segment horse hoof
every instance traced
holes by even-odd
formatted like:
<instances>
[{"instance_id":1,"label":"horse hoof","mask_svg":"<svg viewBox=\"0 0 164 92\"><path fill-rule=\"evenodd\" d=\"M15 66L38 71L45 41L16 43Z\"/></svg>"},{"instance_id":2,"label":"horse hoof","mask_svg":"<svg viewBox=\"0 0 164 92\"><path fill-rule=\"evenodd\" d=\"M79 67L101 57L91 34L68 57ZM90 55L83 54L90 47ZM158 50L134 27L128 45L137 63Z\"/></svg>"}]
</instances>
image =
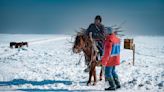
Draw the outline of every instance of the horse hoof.
<instances>
[{"instance_id":1,"label":"horse hoof","mask_svg":"<svg viewBox=\"0 0 164 92\"><path fill-rule=\"evenodd\" d=\"M96 82L94 82L93 85L94 87L96 84Z\"/></svg>"},{"instance_id":2,"label":"horse hoof","mask_svg":"<svg viewBox=\"0 0 164 92\"><path fill-rule=\"evenodd\" d=\"M87 86L90 86L91 84L92 83L87 83Z\"/></svg>"},{"instance_id":3,"label":"horse hoof","mask_svg":"<svg viewBox=\"0 0 164 92\"><path fill-rule=\"evenodd\" d=\"M90 81L89 83L88 81L87 86L91 85Z\"/></svg>"},{"instance_id":4,"label":"horse hoof","mask_svg":"<svg viewBox=\"0 0 164 92\"><path fill-rule=\"evenodd\" d=\"M102 81L102 76L100 76L100 81Z\"/></svg>"}]
</instances>

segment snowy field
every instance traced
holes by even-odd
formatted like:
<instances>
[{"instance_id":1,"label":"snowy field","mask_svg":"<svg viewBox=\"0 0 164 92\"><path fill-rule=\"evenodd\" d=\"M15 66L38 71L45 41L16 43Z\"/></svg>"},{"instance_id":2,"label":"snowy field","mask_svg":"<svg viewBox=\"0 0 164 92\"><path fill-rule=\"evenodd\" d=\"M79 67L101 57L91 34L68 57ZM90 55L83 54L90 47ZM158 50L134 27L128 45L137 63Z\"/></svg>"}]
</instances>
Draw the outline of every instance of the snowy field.
<instances>
[{"instance_id":1,"label":"snowy field","mask_svg":"<svg viewBox=\"0 0 164 92\"><path fill-rule=\"evenodd\" d=\"M84 57L81 58L83 59L79 62L81 55L77 54L73 54L71 50L72 44L68 41L71 41L71 36L65 35L29 35L13 34L15 35L9 34L0 34L0 91L9 91L13 90L22 91L65 91L69 90L74 91L103 91L105 87L108 87L107 82L106 84L103 78L103 81L98 81L96 86L86 86L88 79L88 73L84 73L83 71L86 67L84 63ZM126 61L116 68L119 75L122 87L121 89L116 90L116 92L146 92L144 91L151 92L164 92L164 37L142 36L135 36L134 39L136 46L136 55L135 66L132 66L132 51L123 49L123 39L122 42L121 57L121 61ZM13 49L9 48L9 41L29 41L29 47L25 47L17 49ZM100 67L97 67L97 78L98 78Z\"/></svg>"}]
</instances>

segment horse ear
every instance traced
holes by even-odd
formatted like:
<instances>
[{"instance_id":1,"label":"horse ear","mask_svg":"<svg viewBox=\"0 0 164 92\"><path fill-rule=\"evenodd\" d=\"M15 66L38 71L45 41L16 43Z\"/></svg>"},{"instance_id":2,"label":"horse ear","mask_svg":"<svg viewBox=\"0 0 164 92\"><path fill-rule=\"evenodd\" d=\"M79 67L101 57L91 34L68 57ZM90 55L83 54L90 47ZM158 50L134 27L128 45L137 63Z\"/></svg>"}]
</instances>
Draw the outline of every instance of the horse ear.
<instances>
[{"instance_id":1,"label":"horse ear","mask_svg":"<svg viewBox=\"0 0 164 92\"><path fill-rule=\"evenodd\" d=\"M81 32L77 32L77 36L80 36L81 34Z\"/></svg>"},{"instance_id":2,"label":"horse ear","mask_svg":"<svg viewBox=\"0 0 164 92\"><path fill-rule=\"evenodd\" d=\"M83 38L83 36L84 36L82 32L81 31L77 33L77 36L79 36Z\"/></svg>"}]
</instances>

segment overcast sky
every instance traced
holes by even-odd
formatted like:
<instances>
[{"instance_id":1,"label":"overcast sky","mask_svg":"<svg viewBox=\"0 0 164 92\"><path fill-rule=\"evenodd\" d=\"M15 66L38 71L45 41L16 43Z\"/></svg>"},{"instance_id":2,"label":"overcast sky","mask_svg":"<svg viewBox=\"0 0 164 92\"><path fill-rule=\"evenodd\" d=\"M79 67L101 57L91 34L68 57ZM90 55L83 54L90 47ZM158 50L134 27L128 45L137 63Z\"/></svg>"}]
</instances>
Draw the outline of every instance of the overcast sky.
<instances>
[{"instance_id":1,"label":"overcast sky","mask_svg":"<svg viewBox=\"0 0 164 92\"><path fill-rule=\"evenodd\" d=\"M103 19L102 23L106 26L109 26L117 24L118 25L122 23L124 21L126 21L122 28L124 31L125 29L124 34L133 35L164 35L164 0L0 0L0 33L9 33L30 34L34 34L32 33L39 34L73 34L75 30L79 30L80 27L88 28L89 24L93 22L96 15L101 15Z\"/></svg>"}]
</instances>

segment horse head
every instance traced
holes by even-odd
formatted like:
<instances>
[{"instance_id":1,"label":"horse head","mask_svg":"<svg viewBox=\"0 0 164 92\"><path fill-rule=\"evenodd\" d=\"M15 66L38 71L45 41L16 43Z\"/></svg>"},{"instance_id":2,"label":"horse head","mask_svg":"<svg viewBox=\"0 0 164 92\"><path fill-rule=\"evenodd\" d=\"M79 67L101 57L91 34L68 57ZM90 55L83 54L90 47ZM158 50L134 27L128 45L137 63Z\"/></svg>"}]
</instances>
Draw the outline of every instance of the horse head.
<instances>
[{"instance_id":1,"label":"horse head","mask_svg":"<svg viewBox=\"0 0 164 92\"><path fill-rule=\"evenodd\" d=\"M81 32L78 32L75 38L74 44L72 49L74 53L80 53L83 49L85 46L85 34Z\"/></svg>"}]
</instances>

